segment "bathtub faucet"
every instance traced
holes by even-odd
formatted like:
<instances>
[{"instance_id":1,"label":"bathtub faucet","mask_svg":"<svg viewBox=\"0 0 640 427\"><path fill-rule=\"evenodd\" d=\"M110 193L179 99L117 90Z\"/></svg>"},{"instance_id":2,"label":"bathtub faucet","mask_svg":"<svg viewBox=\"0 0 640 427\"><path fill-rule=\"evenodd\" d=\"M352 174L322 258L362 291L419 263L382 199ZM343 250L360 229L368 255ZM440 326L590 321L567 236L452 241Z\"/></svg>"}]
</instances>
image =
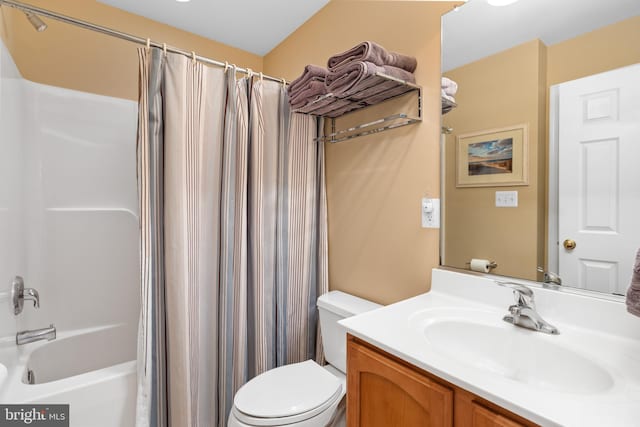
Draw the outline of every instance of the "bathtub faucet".
<instances>
[{"instance_id":1,"label":"bathtub faucet","mask_svg":"<svg viewBox=\"0 0 640 427\"><path fill-rule=\"evenodd\" d=\"M24 301L33 301L33 304L36 309L40 307L40 300L39 295L36 289L30 288L25 288L24 283L24 279L20 276L15 276L15 277L12 283L11 294L14 310L14 314L17 315L21 313L24 305Z\"/></svg>"},{"instance_id":2,"label":"bathtub faucet","mask_svg":"<svg viewBox=\"0 0 640 427\"><path fill-rule=\"evenodd\" d=\"M16 334L16 344L21 345L31 343L36 341L45 340L51 341L56 338L56 328L52 323L49 327L40 329L21 331Z\"/></svg>"}]
</instances>

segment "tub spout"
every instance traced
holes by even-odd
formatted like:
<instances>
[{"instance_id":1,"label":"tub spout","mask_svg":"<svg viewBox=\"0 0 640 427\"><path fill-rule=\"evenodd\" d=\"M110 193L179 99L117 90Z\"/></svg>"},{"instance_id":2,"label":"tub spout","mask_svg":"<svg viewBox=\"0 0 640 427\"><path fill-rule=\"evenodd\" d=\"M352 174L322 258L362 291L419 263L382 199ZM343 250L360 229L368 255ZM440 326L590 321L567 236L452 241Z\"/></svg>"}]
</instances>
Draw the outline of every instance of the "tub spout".
<instances>
[{"instance_id":1,"label":"tub spout","mask_svg":"<svg viewBox=\"0 0 640 427\"><path fill-rule=\"evenodd\" d=\"M36 341L45 340L51 341L56 338L56 328L52 323L49 327L33 330L29 330L18 332L16 335L16 344L21 345L31 343Z\"/></svg>"}]
</instances>

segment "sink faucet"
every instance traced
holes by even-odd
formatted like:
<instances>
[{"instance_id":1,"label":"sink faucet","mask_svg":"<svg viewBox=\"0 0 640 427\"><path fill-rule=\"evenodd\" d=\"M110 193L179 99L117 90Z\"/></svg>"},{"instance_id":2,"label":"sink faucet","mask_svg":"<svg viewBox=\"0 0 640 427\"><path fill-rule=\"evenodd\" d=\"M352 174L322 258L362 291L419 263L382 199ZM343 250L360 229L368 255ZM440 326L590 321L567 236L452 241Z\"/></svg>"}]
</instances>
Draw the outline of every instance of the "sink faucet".
<instances>
[{"instance_id":1,"label":"sink faucet","mask_svg":"<svg viewBox=\"0 0 640 427\"><path fill-rule=\"evenodd\" d=\"M496 281L497 284L503 286L511 288L513 291L516 303L508 308L510 314L504 315L503 320L514 325L549 334L559 334L558 329L544 320L535 310L534 295L532 290L528 287L519 283Z\"/></svg>"},{"instance_id":2,"label":"sink faucet","mask_svg":"<svg viewBox=\"0 0 640 427\"><path fill-rule=\"evenodd\" d=\"M21 331L16 334L16 344L19 345L27 344L33 342L47 339L46 340L50 341L56 338L56 328L52 323L49 327L40 329Z\"/></svg>"},{"instance_id":3,"label":"sink faucet","mask_svg":"<svg viewBox=\"0 0 640 427\"><path fill-rule=\"evenodd\" d=\"M545 271L542 267L538 267L537 270L538 272L543 273L543 283L548 284L554 284L559 286L562 285L562 281L559 275L555 273L549 271Z\"/></svg>"}]
</instances>

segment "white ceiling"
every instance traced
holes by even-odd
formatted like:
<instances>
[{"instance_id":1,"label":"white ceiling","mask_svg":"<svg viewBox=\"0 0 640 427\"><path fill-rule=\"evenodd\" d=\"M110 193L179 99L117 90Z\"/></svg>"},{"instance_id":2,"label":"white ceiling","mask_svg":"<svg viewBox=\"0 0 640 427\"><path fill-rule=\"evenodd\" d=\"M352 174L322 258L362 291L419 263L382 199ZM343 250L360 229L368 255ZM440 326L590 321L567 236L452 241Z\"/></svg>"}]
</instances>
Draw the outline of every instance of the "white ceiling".
<instances>
[{"instance_id":1,"label":"white ceiling","mask_svg":"<svg viewBox=\"0 0 640 427\"><path fill-rule=\"evenodd\" d=\"M471 0L456 11L448 13L443 19L443 71L447 71L534 39L539 38L548 46L574 37L581 34L640 14L640 0L521 0L509 6L497 7L488 5L487 0ZM638 40L630 41L628 49L639 49Z\"/></svg>"},{"instance_id":2,"label":"white ceiling","mask_svg":"<svg viewBox=\"0 0 640 427\"><path fill-rule=\"evenodd\" d=\"M202 36L262 56L266 54L324 6L330 0L192 0L188 2L179 2L175 0L97 0L102 3L122 9ZM144 38L144 33L138 35Z\"/></svg>"}]
</instances>

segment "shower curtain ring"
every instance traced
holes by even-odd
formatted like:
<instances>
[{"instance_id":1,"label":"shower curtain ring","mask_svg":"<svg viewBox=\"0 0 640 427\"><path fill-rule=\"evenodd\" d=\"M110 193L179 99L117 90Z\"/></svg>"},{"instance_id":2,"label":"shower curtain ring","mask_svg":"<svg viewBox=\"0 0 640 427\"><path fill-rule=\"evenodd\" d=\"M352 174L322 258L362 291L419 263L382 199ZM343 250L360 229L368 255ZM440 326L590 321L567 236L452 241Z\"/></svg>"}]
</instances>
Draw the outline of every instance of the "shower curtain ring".
<instances>
[{"instance_id":1,"label":"shower curtain ring","mask_svg":"<svg viewBox=\"0 0 640 427\"><path fill-rule=\"evenodd\" d=\"M252 77L254 74L253 70L251 68L247 68L247 74L249 78L253 78Z\"/></svg>"},{"instance_id":2,"label":"shower curtain ring","mask_svg":"<svg viewBox=\"0 0 640 427\"><path fill-rule=\"evenodd\" d=\"M151 45L151 40L152 39L148 38L146 40L146 48L149 49L150 49Z\"/></svg>"},{"instance_id":3,"label":"shower curtain ring","mask_svg":"<svg viewBox=\"0 0 640 427\"><path fill-rule=\"evenodd\" d=\"M286 79L285 78L281 78L282 83L284 88L286 89L287 83Z\"/></svg>"},{"instance_id":4,"label":"shower curtain ring","mask_svg":"<svg viewBox=\"0 0 640 427\"><path fill-rule=\"evenodd\" d=\"M193 64L196 64L197 63L197 59L195 51L190 52L192 53L192 60Z\"/></svg>"},{"instance_id":5,"label":"shower curtain ring","mask_svg":"<svg viewBox=\"0 0 640 427\"><path fill-rule=\"evenodd\" d=\"M167 44L165 43L163 43L163 50L165 57L167 54Z\"/></svg>"},{"instance_id":6,"label":"shower curtain ring","mask_svg":"<svg viewBox=\"0 0 640 427\"><path fill-rule=\"evenodd\" d=\"M225 60L224 67L224 72L226 73L229 67L229 63Z\"/></svg>"},{"instance_id":7,"label":"shower curtain ring","mask_svg":"<svg viewBox=\"0 0 640 427\"><path fill-rule=\"evenodd\" d=\"M264 79L264 75L263 72L260 72L259 74L260 82L262 83Z\"/></svg>"}]
</instances>

